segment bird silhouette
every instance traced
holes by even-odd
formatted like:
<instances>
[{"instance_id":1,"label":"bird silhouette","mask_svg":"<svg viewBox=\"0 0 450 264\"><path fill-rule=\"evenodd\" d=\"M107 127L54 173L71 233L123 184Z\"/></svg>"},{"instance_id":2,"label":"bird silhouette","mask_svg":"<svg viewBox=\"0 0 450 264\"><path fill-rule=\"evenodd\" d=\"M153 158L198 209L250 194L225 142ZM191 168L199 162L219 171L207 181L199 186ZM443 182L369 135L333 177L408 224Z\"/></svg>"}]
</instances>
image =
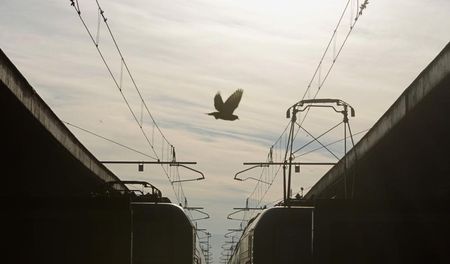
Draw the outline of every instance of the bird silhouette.
<instances>
[{"instance_id":1,"label":"bird silhouette","mask_svg":"<svg viewBox=\"0 0 450 264\"><path fill-rule=\"evenodd\" d=\"M217 92L217 93L214 98L214 105L217 111L217 112L206 113L215 117L215 119L220 119L224 120L233 121L240 118L238 116L233 114L234 110L238 107L239 104L243 94L243 90L242 89L238 89L231 95L229 97L224 103L221 96L220 92Z\"/></svg>"}]
</instances>

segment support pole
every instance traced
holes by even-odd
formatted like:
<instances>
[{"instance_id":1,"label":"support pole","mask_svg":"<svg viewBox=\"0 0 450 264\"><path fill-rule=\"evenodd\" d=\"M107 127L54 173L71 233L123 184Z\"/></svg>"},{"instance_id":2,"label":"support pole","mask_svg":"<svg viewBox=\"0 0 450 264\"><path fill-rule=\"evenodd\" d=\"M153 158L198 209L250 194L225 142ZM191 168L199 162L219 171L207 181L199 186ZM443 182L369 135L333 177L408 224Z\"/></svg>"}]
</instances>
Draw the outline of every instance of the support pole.
<instances>
[{"instance_id":1,"label":"support pole","mask_svg":"<svg viewBox=\"0 0 450 264\"><path fill-rule=\"evenodd\" d=\"M344 115L343 121L344 125L344 199L347 199L347 192L348 194L347 187L347 132L348 118L348 114L347 105L344 105L343 115Z\"/></svg>"}]
</instances>

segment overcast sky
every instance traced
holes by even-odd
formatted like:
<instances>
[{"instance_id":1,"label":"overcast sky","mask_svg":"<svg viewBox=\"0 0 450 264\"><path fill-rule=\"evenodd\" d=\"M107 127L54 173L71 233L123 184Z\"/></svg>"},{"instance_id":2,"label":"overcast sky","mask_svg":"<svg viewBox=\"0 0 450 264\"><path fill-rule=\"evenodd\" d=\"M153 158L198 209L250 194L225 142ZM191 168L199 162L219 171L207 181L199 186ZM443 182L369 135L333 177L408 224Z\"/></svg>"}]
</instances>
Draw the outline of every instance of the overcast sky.
<instances>
[{"instance_id":1,"label":"overcast sky","mask_svg":"<svg viewBox=\"0 0 450 264\"><path fill-rule=\"evenodd\" d=\"M232 180L235 173L246 168L241 163L248 161L265 161L269 148L281 134L288 121L285 117L286 108L301 99L332 33L347 0L298 1L252 0L240 1L212 0L166 1L134 0L124 1L99 1L147 105L167 139L176 147L178 161L198 161L194 168L206 174L206 180L183 184L190 205L204 207L212 218L197 224L214 234L214 260L218 262L224 232L238 225L225 219L234 207L242 207L256 182L239 182ZM13 62L45 101L61 119L146 153L151 153L150 149L112 80L69 0L1 0L0 5L0 47ZM319 97L343 99L356 109L356 117L350 120L354 133L370 128L413 80L445 46L450 38L450 0L372 0L359 19L332 72L321 90ZM68 127L99 160L147 160L142 156L74 128ZM153 183L174 201L174 193L161 168L146 166L145 172L138 172L135 166L116 166L109 166L121 179L141 179ZM242 100L236 112L240 119L233 122L217 120L205 114L214 110L213 97L219 90L225 99L238 88L245 90ZM309 117L305 126L317 134L339 122L340 117L328 112L317 112ZM294 178L294 190L311 187L329 168L308 168ZM120 74L120 61L102 23L99 45L105 52L114 74ZM88 26L96 33L97 21L95 0L78 0ZM124 89L133 109L139 113L141 107L129 81L124 78ZM282 196L280 182L276 180L264 199L269 202ZM343 18L336 45L342 41L353 18L348 15ZM342 134L334 133L324 139L324 143L342 138ZM325 152L319 151L308 159L329 158ZM197 177L193 173L179 168L183 178ZM259 178L260 170L245 175ZM333 146L335 152L343 155L339 146ZM300 142L310 140L298 136Z\"/></svg>"}]
</instances>

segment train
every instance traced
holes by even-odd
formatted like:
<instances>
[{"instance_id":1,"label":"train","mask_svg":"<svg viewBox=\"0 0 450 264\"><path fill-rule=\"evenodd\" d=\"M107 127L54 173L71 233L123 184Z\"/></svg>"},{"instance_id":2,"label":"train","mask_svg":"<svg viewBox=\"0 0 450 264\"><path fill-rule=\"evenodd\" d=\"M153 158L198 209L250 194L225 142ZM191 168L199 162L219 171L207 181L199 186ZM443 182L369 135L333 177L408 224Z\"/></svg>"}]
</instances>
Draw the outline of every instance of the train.
<instances>
[{"instance_id":1,"label":"train","mask_svg":"<svg viewBox=\"0 0 450 264\"><path fill-rule=\"evenodd\" d=\"M206 263L199 241L197 230L181 206L173 203L167 197L163 197L160 191L155 187L147 182L139 181L122 181L125 185L135 184L139 184L146 188L150 188L151 192L144 192L140 190L133 189L129 189L126 194L130 197L130 212L132 220L131 235L131 263L136 264L202 264Z\"/></svg>"},{"instance_id":2,"label":"train","mask_svg":"<svg viewBox=\"0 0 450 264\"><path fill-rule=\"evenodd\" d=\"M131 203L131 207L133 219L132 236L132 263L137 264L151 264L149 263L174 264L201 264L205 263L205 259L201 250L196 230L192 223L186 215L182 207L172 203L162 202L144 202L140 201Z\"/></svg>"},{"instance_id":3,"label":"train","mask_svg":"<svg viewBox=\"0 0 450 264\"><path fill-rule=\"evenodd\" d=\"M249 221L239 241L228 264L269 263L310 263L312 258L313 244L313 229L314 207L308 206L293 206L289 207L277 206L264 210Z\"/></svg>"},{"instance_id":4,"label":"train","mask_svg":"<svg viewBox=\"0 0 450 264\"><path fill-rule=\"evenodd\" d=\"M413 203L388 200L379 201L369 200L357 201L340 199L297 201L291 201L287 204L281 204L263 210L248 222L227 264L307 263L450 263L450 254L447 249L450 244L450 228L448 224L450 220L450 212L446 203L431 203L427 200L417 201Z\"/></svg>"},{"instance_id":5,"label":"train","mask_svg":"<svg viewBox=\"0 0 450 264\"><path fill-rule=\"evenodd\" d=\"M173 203L167 198L163 197L157 189L149 193L136 190L127 190L120 193L108 187L109 192L101 192L89 195L66 197L30 197L20 196L0 199L2 206L0 213L0 228L4 245L0 250L4 263L41 263L52 264L60 263L77 264L81 263L90 264L106 263L115 264L142 264L146 263L157 264L202 264L206 263L200 246L196 228L186 214L181 206Z\"/></svg>"}]
</instances>

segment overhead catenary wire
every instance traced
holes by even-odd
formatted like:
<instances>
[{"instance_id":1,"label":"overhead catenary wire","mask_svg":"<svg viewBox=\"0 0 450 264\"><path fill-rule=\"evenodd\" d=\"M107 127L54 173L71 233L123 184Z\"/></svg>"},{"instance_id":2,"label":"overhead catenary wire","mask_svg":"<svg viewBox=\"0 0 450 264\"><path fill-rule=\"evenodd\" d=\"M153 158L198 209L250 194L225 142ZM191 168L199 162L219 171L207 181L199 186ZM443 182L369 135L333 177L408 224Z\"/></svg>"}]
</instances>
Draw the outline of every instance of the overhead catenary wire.
<instances>
[{"instance_id":1,"label":"overhead catenary wire","mask_svg":"<svg viewBox=\"0 0 450 264\"><path fill-rule=\"evenodd\" d=\"M149 109L143 97L141 92L138 87L134 78L126 62L112 31L106 18L104 15L104 11L101 8L99 3L98 0L96 0L96 2L100 10L102 10L101 14L104 20L106 26L116 48L121 58L121 60L131 79L134 87L138 94L142 104L146 110L149 116L153 122L155 126L160 133L163 138L170 144L170 143L167 139L164 134L159 127ZM139 120L137 120L138 122L139 124Z\"/></svg>"},{"instance_id":2,"label":"overhead catenary wire","mask_svg":"<svg viewBox=\"0 0 450 264\"><path fill-rule=\"evenodd\" d=\"M324 144L324 145L308 151L300 154L296 155L296 157L304 156L311 153L318 151L324 148L324 146L328 147L339 143L347 139L351 139L353 140L351 136L346 136L348 137L344 138L330 142L331 143ZM279 198L270 202L266 203L266 205L269 205L277 203L282 201L283 199L284 198ZM352 135L355 136L368 132L367 131L370 129L364 129ZM310 189L315 185L310 185L312 186L304 187L303 186L303 191L305 191ZM295 192L293 193L298 193L299 191ZM353 144L354 146L354 141Z\"/></svg>"},{"instance_id":3,"label":"overhead catenary wire","mask_svg":"<svg viewBox=\"0 0 450 264\"><path fill-rule=\"evenodd\" d=\"M339 47L337 53L334 51L332 62L327 71L324 77L320 80L316 91L313 97L315 99L326 81L333 68L347 41L355 26L359 19L359 16L362 15L363 10L367 7L368 1L369 0L365 0L359 7L359 1L357 1L357 10L356 15L354 19L352 14L349 16L352 18L350 26L345 36L343 41ZM311 85L314 80L318 70L321 68L324 59L328 52L331 42L336 38L336 34L344 16L345 15L352 0L348 0L335 28L327 46L320 60L303 96L302 99L303 100L311 87ZM303 118L300 123L301 126L306 119L310 109L309 107L306 112L303 116Z\"/></svg>"},{"instance_id":4,"label":"overhead catenary wire","mask_svg":"<svg viewBox=\"0 0 450 264\"><path fill-rule=\"evenodd\" d=\"M68 122L62 120L63 124L64 122L65 124L78 129L92 135L122 147L134 152L150 158L152 158L152 156L148 155L148 154L130 147L122 143L116 141L109 138L107 138L101 135L86 129Z\"/></svg>"},{"instance_id":5,"label":"overhead catenary wire","mask_svg":"<svg viewBox=\"0 0 450 264\"><path fill-rule=\"evenodd\" d=\"M350 10L350 26L341 44L337 46L337 35L340 27L346 14L348 14L349 7L352 8L354 3L352 0L348 0L341 14L323 53L302 97L302 101L309 94L313 84L316 79L318 80L318 87L313 97L314 100L327 80L333 68L357 22L360 15L362 15L362 11L367 7L368 0L366 0L360 5L359 1L356 1L356 16L353 15L354 9ZM256 198L257 202L257 206L261 205L262 201L272 185L273 182L277 176L282 166L281 165L277 168L276 172L272 170L273 176L269 182L272 183L263 187L261 187L261 180L264 174L264 170L269 170L268 168L264 167L260 175L259 180L255 185L253 190L247 199L251 199ZM269 161L273 159L273 152L275 147L287 147L289 143L284 138L286 135L287 130L290 124L288 123L281 134L270 148L268 153ZM325 72L325 75L322 74L322 68L324 60L329 52L331 46L333 50L332 63ZM291 131L290 133L295 133L293 139L295 140L309 112L309 108L308 108L297 127L295 132ZM260 188L267 188L261 193ZM319 149L328 147L326 145L321 145L323 146ZM277 157L277 153L275 153L276 159Z\"/></svg>"},{"instance_id":6,"label":"overhead catenary wire","mask_svg":"<svg viewBox=\"0 0 450 264\"><path fill-rule=\"evenodd\" d=\"M323 61L325 58L332 43L336 38L336 36L338 29L347 10L351 1L352 0L348 0L340 16L337 24L333 31L333 32L329 41L325 49L313 74L312 78L311 78L303 95L301 100L305 99L306 95L307 95L316 76L319 72L319 80L321 80L321 68ZM338 55L337 56L333 56L335 61ZM319 87L321 86L321 82L319 82ZM323 79L323 83L326 79L326 77L324 81Z\"/></svg>"},{"instance_id":7,"label":"overhead catenary wire","mask_svg":"<svg viewBox=\"0 0 450 264\"><path fill-rule=\"evenodd\" d=\"M297 157L304 156L306 155L314 152L324 148L324 146L327 147L341 142L347 139L351 138L351 136L347 136L346 138L340 139L329 143L319 147L306 152L302 153L298 155L295 156ZM365 129L363 130L358 132L352 135L355 136L366 132L370 129Z\"/></svg>"},{"instance_id":8,"label":"overhead catenary wire","mask_svg":"<svg viewBox=\"0 0 450 264\"><path fill-rule=\"evenodd\" d=\"M98 15L97 20L97 33L95 37L83 18L80 6L78 0L69 0L71 4L77 13L79 18L88 34L107 70L127 107L132 115L134 120L154 155L147 155L152 159L158 161L167 159L168 160L174 161L175 155L171 155L171 150L174 154L175 150L173 146L168 140L158 125L143 97L143 96L126 61L110 26L103 10L98 0L95 1L97 6ZM106 25L106 29L110 36L116 50L120 58L120 77L115 76L100 47L100 30L101 20ZM133 86L137 93L140 100L141 114L140 116L133 110L128 100L123 91L123 78L124 68L131 81ZM180 175L178 170L171 170L169 165L160 165L170 183L177 199L180 204L184 202L186 199L181 183L175 186L174 181L180 181ZM152 123L152 131L150 136L144 131L143 110L144 108ZM161 137L161 147L157 149L155 146L155 128Z\"/></svg>"},{"instance_id":9,"label":"overhead catenary wire","mask_svg":"<svg viewBox=\"0 0 450 264\"><path fill-rule=\"evenodd\" d=\"M307 132L313 139L306 143L304 145L292 152L292 154L294 154L299 151L303 149L312 143L316 141L318 142L318 139L336 128L343 123L342 121L327 130L321 134L317 137L315 137L312 135L307 131L305 129L301 127L301 125L297 123L298 127L301 128ZM337 158L334 154L333 152L332 154Z\"/></svg>"},{"instance_id":10,"label":"overhead catenary wire","mask_svg":"<svg viewBox=\"0 0 450 264\"><path fill-rule=\"evenodd\" d=\"M256 194L261 183L262 182L269 182L268 186L262 195L261 199L258 198L257 200L261 200L266 194L270 188L279 172L281 168L281 164L277 169L276 173L274 175L270 180L266 181L258 181L255 186L253 190L248 197L248 199L252 200L254 195ZM282 134L271 147L266 160L267 162L273 161L273 155L272 157L273 151L273 147L280 143L281 146L283 146L283 141L282 143L283 136L289 127L289 123L288 123L284 130ZM265 167L261 172L259 179L261 179L264 174L265 170L269 170L269 168ZM258 202L255 207L257 207L261 204ZM282 149L280 146L280 150Z\"/></svg>"},{"instance_id":11,"label":"overhead catenary wire","mask_svg":"<svg viewBox=\"0 0 450 264\"><path fill-rule=\"evenodd\" d=\"M134 119L138 125L142 134L145 138L147 142L150 146L156 157L152 157L152 159L156 160L160 159L154 149L153 145L139 122L135 112L134 112L129 103L122 90L121 82L120 80L120 84L113 73L111 68L99 46L99 39L97 42L91 32L91 31L87 25L81 14L81 10L79 6L78 0L75 0L77 4L74 4L74 0L71 0L72 5L75 9L82 23L89 35L96 48L97 51L100 56L112 79L115 85L119 91L123 99ZM99 12L102 15L104 23L107 23L107 19L104 16L104 12L99 5L98 1L96 1L98 6ZM119 50L119 53L121 57L121 63L124 63L124 59ZM109 32L111 32L109 26L108 27ZM115 46L117 44L114 39ZM99 32L98 34L97 36L99 36Z\"/></svg>"},{"instance_id":12,"label":"overhead catenary wire","mask_svg":"<svg viewBox=\"0 0 450 264\"><path fill-rule=\"evenodd\" d=\"M311 88L314 81L317 78L318 83L316 92L314 94L313 99L315 99L328 78L333 68L358 20L359 16L362 15L362 11L367 7L368 0L364 0L363 4L359 5L359 1L356 1L357 10L355 18L353 18L353 9L351 10L350 19L351 20L349 29L337 51L337 35L339 27L348 9L352 2L352 0L348 0L340 16L337 24L334 29L331 37L322 55L310 81L309 82L301 100L304 100L307 94L309 98ZM282 166L279 165L271 180L269 185L265 185L265 190L260 194L259 189L262 184L261 182L267 182L267 179L261 180L264 174L264 170L270 171L268 167L264 167L256 184L251 194L247 197L247 201L256 198L257 208L261 205L264 198L272 185ZM288 139L284 140L288 128L290 125L289 122L274 144L270 145L268 156L268 162L273 161L273 157L278 158L276 148L285 145L287 151L289 144ZM322 65L331 45L333 46L333 57L332 62L326 71L324 77L322 74ZM291 127L290 133L294 133L291 144L295 140L310 110L309 107L300 123L298 123L297 131L294 132L295 128ZM315 151L324 148L346 139L346 135L343 139L325 145L320 143L321 147L314 150ZM255 214L245 212L241 224L252 217ZM226 254L226 259L222 261L227 262L231 256L231 254ZM266 204L266 206L275 202L280 201L281 200L277 200ZM359 134L368 130L366 130L356 133ZM307 154L301 154L297 156L306 155ZM310 186L307 189L314 187ZM352 143L354 144L352 136ZM275 156L274 153L274 147L275 149ZM337 156L332 153L335 157Z\"/></svg>"}]
</instances>

